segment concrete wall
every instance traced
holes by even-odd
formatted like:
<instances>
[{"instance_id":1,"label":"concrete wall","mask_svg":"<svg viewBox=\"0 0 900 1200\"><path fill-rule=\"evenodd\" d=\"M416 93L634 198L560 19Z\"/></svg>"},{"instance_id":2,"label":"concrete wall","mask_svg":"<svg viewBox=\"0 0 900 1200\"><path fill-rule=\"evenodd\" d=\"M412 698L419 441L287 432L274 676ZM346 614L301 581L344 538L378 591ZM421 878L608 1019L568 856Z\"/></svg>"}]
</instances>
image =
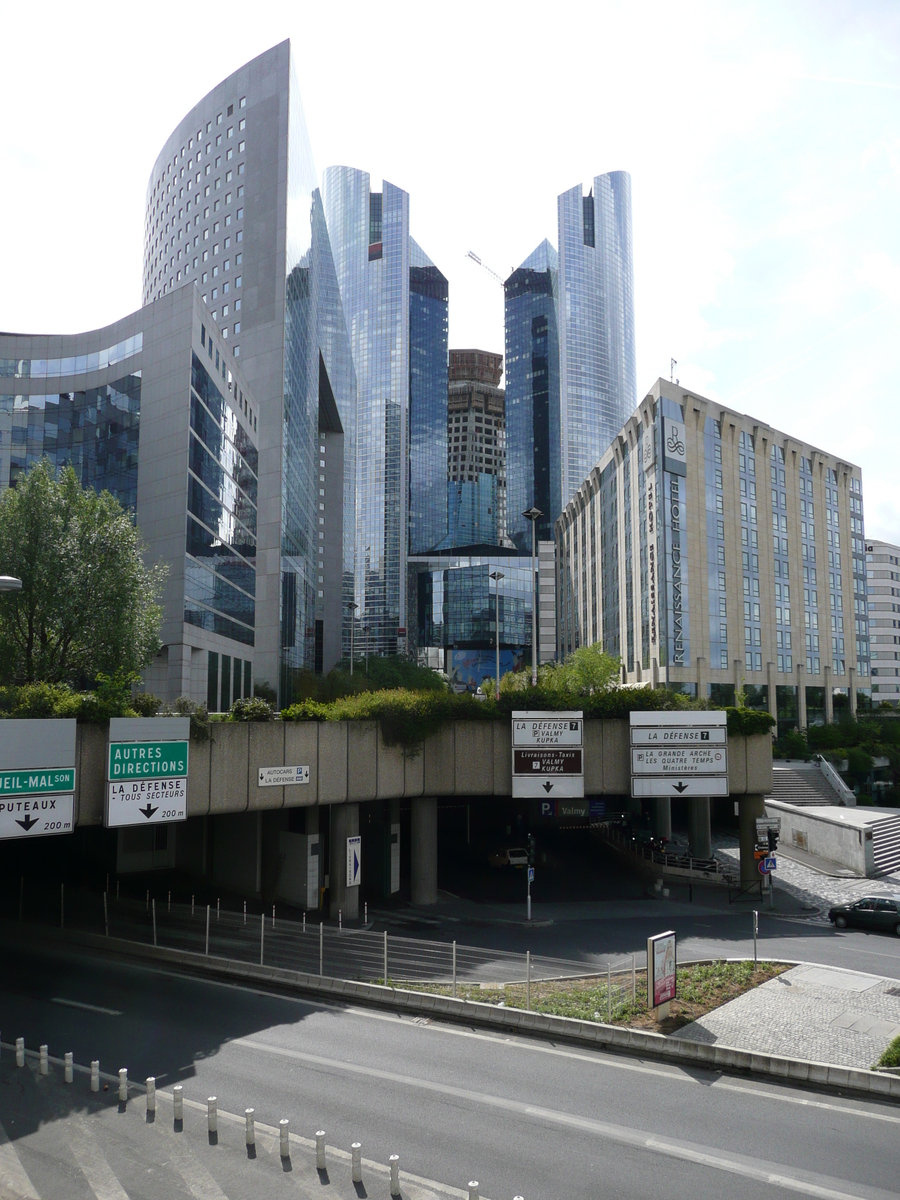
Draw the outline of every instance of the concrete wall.
<instances>
[{"instance_id":1,"label":"concrete wall","mask_svg":"<svg viewBox=\"0 0 900 1200\"><path fill-rule=\"evenodd\" d=\"M376 722L275 723L215 723L209 743L191 742L188 805L188 817L421 796L507 796L511 794L511 739L509 722L450 722L412 754L386 745ZM584 732L585 794L627 796L630 791L629 724L623 720L586 720ZM78 768L76 802L76 825L98 825L103 823L107 732L104 726L78 726ZM767 735L728 738L730 794L770 794L772 789L771 738ZM285 765L309 765L310 783L283 787L258 787L259 768Z\"/></svg>"},{"instance_id":2,"label":"concrete wall","mask_svg":"<svg viewBox=\"0 0 900 1200\"><path fill-rule=\"evenodd\" d=\"M872 870L871 831L862 822L845 820L848 811L835 807L796 807L767 800L766 809L770 815L781 819L780 845L788 851L793 847L852 871L860 877L864 877Z\"/></svg>"}]
</instances>

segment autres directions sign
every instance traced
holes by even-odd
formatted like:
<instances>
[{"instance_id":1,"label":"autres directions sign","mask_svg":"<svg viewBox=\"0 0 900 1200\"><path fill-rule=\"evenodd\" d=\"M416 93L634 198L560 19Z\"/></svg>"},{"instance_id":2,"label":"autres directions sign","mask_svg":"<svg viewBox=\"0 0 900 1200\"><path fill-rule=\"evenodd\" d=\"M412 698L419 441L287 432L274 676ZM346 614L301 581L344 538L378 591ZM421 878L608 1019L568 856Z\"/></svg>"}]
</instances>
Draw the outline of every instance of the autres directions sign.
<instances>
[{"instance_id":1,"label":"autres directions sign","mask_svg":"<svg viewBox=\"0 0 900 1200\"><path fill-rule=\"evenodd\" d=\"M168 778L187 774L188 760L188 741L146 741L142 742L110 742L109 749L108 780L159 778Z\"/></svg>"},{"instance_id":2,"label":"autres directions sign","mask_svg":"<svg viewBox=\"0 0 900 1200\"><path fill-rule=\"evenodd\" d=\"M112 828L146 825L186 820L189 761L188 720L181 718L150 718L139 720L125 719L111 721L108 754L106 826Z\"/></svg>"}]
</instances>

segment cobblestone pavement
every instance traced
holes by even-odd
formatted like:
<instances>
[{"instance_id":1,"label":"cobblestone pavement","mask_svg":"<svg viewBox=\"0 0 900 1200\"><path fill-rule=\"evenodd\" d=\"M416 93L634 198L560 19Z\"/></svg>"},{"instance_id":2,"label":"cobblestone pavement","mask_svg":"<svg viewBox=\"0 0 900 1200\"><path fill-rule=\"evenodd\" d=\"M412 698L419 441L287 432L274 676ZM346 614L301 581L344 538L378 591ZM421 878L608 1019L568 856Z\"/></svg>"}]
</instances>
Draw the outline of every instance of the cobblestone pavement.
<instances>
[{"instance_id":1,"label":"cobblestone pavement","mask_svg":"<svg viewBox=\"0 0 900 1200\"><path fill-rule=\"evenodd\" d=\"M281 1156L279 1131L274 1124L257 1123L254 1150L247 1150L245 1116L219 1110L216 1136L208 1133L207 1106L184 1099L184 1122L174 1122L171 1092L159 1090L155 1120L149 1120L144 1090L131 1086L127 1105L117 1104L118 1082L110 1079L108 1092L90 1093L87 1073L76 1071L73 1084L64 1083L62 1066L51 1063L48 1075L40 1075L35 1055L28 1054L24 1068L16 1068L6 1046L0 1059L0 1197L15 1200L120 1200L150 1196L178 1200L269 1200L282 1194L294 1200L356 1200L359 1196L387 1197L390 1191L389 1166L362 1158L362 1184L352 1183L349 1148L327 1147L326 1170L317 1170L314 1142L291 1132L288 1157ZM403 1200L445 1200L464 1197L465 1192L400 1172Z\"/></svg>"},{"instance_id":2,"label":"cobblestone pavement","mask_svg":"<svg viewBox=\"0 0 900 1200\"><path fill-rule=\"evenodd\" d=\"M826 875L792 860L783 855L777 855L778 866L775 885L776 909L778 892L785 890L803 905L819 911L810 913L808 919L828 924L827 911L832 905L851 902L861 897L896 894L900 891L900 872L874 879L846 878ZM739 864L739 841L733 837L719 837L714 841L714 856L735 869Z\"/></svg>"},{"instance_id":3,"label":"cobblestone pavement","mask_svg":"<svg viewBox=\"0 0 900 1200\"><path fill-rule=\"evenodd\" d=\"M736 1048L858 1068L871 1068L892 1039L900 1034L900 989L896 981L841 969L805 964L792 969L724 1005L678 1031L676 1037L710 1044L719 1042Z\"/></svg>"}]
</instances>

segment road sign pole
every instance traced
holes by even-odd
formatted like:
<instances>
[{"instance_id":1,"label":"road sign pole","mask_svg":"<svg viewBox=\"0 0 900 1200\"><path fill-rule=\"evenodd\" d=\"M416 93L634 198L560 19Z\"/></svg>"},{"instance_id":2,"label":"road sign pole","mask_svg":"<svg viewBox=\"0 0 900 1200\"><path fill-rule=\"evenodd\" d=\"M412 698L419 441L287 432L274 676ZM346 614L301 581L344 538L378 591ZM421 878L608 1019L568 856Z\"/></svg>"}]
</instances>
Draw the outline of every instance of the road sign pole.
<instances>
[{"instance_id":1,"label":"road sign pole","mask_svg":"<svg viewBox=\"0 0 900 1200\"><path fill-rule=\"evenodd\" d=\"M757 948L758 932L758 911L754 910L752 914L753 920L753 931L754 953L754 965L756 968L758 961L758 952Z\"/></svg>"}]
</instances>

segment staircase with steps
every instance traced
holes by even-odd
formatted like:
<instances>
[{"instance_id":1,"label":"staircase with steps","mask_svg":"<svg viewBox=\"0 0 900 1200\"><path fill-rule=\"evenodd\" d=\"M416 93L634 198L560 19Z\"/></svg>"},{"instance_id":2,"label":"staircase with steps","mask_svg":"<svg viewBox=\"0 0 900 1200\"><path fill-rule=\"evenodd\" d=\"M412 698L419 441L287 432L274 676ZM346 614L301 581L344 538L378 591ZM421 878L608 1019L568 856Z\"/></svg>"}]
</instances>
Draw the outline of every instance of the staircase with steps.
<instances>
[{"instance_id":1,"label":"staircase with steps","mask_svg":"<svg viewBox=\"0 0 900 1200\"><path fill-rule=\"evenodd\" d=\"M881 875L890 874L900 870L900 814L896 817L889 817L872 825L873 856L876 874Z\"/></svg>"},{"instance_id":2,"label":"staircase with steps","mask_svg":"<svg viewBox=\"0 0 900 1200\"><path fill-rule=\"evenodd\" d=\"M797 806L819 806L824 805L835 806L840 803L836 793L820 770L817 764L798 761L792 761L782 764L777 762L773 764L773 791L766 799Z\"/></svg>"}]
</instances>

